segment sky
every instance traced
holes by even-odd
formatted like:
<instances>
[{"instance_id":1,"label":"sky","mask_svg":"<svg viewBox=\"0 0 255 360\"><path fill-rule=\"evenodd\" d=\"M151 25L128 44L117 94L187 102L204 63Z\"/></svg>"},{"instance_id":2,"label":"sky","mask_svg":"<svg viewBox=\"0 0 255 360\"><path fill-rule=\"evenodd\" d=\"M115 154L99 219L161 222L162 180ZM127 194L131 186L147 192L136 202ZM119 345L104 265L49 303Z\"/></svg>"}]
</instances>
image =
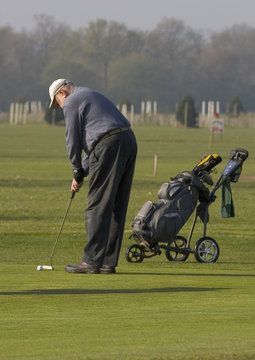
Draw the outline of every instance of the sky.
<instances>
[{"instance_id":1,"label":"sky","mask_svg":"<svg viewBox=\"0 0 255 360\"><path fill-rule=\"evenodd\" d=\"M144 0L40 0L0 0L0 27L8 25L18 32L24 30L32 30L35 26L35 21L34 16L43 14L52 16L59 22L65 23L73 29L88 27L89 22L99 19L111 20L123 23L130 29L152 30L164 18L175 18L184 21L186 25L198 30L205 30L216 32L221 31L236 24L246 24L255 28L255 0Z\"/></svg>"}]
</instances>

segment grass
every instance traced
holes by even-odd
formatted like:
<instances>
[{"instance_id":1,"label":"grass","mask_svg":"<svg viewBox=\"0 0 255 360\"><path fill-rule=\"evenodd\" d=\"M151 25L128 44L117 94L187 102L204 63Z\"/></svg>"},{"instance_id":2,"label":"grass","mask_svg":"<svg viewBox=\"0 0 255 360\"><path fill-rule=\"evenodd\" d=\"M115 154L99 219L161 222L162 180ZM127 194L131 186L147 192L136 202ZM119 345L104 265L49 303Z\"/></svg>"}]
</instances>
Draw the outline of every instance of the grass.
<instances>
[{"instance_id":1,"label":"grass","mask_svg":"<svg viewBox=\"0 0 255 360\"><path fill-rule=\"evenodd\" d=\"M244 165L243 175L255 175L255 134L249 128L226 128L223 140L215 136L212 145L208 147L209 133L207 129L175 129L164 126L140 125L134 128L138 141L139 151L118 270L116 275L74 275L63 272L65 264L80 261L85 239L83 213L86 203L87 182L73 201L54 258L55 270L51 272L37 272L36 266L43 263L48 264L52 246L55 240L69 199L72 171L67 159L63 127L53 127L42 124L30 124L26 126L11 126L0 123L0 250L1 254L0 271L0 312L1 316L0 359L115 359L232 360L250 360L255 358L254 263L254 181L244 178L232 186L236 217L229 219L220 218L220 189L214 204L210 208L210 221L208 227L208 235L216 239L220 247L220 257L216 264L198 264L191 255L185 263L171 263L163 255L145 260L140 264L127 264L124 253L126 248L133 241L128 239L133 219L146 200L156 201L158 188L171 177L184 170L190 170L205 153L214 152L223 156L223 162L218 167L218 174L213 175L215 181L228 161L230 150L241 145L250 151L250 156ZM192 244L202 235L202 226L199 222L194 233ZM158 153L158 175L153 177L153 160ZM191 222L191 218L180 233L187 236Z\"/></svg>"}]
</instances>

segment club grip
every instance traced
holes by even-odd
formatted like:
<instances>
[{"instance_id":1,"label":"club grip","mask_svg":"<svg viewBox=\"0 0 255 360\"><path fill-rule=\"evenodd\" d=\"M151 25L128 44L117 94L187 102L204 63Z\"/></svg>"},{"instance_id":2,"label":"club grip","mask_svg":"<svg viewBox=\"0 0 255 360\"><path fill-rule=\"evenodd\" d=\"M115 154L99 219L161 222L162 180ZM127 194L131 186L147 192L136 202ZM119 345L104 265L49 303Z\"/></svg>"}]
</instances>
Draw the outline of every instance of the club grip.
<instances>
[{"instance_id":1,"label":"club grip","mask_svg":"<svg viewBox=\"0 0 255 360\"><path fill-rule=\"evenodd\" d=\"M71 198L72 199L73 199L75 195L75 191L72 191Z\"/></svg>"}]
</instances>

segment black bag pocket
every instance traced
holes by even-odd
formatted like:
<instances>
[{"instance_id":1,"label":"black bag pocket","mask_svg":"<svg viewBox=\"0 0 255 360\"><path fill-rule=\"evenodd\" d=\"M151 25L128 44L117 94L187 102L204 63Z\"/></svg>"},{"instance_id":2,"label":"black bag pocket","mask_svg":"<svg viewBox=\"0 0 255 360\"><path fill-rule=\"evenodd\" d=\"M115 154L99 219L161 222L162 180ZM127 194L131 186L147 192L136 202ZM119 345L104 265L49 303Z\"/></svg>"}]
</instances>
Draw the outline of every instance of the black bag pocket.
<instances>
[{"instance_id":1,"label":"black bag pocket","mask_svg":"<svg viewBox=\"0 0 255 360\"><path fill-rule=\"evenodd\" d=\"M158 242L167 242L174 238L179 231L182 226L182 220L178 212L170 212L164 214L159 215L157 220L155 223L154 233L155 239Z\"/></svg>"}]
</instances>

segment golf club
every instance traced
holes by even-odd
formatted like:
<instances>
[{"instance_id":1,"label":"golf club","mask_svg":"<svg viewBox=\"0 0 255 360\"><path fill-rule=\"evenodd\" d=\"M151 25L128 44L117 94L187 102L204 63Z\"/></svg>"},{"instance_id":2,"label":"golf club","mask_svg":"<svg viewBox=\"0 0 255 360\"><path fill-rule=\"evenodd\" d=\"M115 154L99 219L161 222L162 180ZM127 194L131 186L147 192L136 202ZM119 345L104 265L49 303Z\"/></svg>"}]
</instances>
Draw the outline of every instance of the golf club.
<instances>
[{"instance_id":1,"label":"golf club","mask_svg":"<svg viewBox=\"0 0 255 360\"><path fill-rule=\"evenodd\" d=\"M72 191L71 197L68 203L68 205L64 216L58 233L57 237L53 246L52 253L51 252L51 257L50 261L51 265L38 265L37 270L40 271L44 269L47 270L54 270L53 263L53 258L54 252L60 236L63 226L69 210L72 200L73 199L75 195L75 191Z\"/></svg>"}]
</instances>

